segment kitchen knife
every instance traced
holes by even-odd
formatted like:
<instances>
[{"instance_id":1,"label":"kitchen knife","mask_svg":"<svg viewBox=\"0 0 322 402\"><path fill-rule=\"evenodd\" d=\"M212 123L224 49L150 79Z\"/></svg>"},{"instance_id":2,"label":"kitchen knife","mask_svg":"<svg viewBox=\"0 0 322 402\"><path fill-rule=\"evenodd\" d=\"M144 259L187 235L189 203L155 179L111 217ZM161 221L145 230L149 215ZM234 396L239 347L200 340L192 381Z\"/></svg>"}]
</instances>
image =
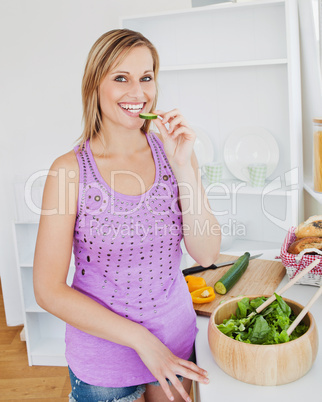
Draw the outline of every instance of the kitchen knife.
<instances>
[{"instance_id":1,"label":"kitchen knife","mask_svg":"<svg viewBox=\"0 0 322 402\"><path fill-rule=\"evenodd\" d=\"M214 264L210 265L209 267L197 266L185 269L182 272L184 276L186 276L192 274L201 272L205 270L221 268L221 267L229 265L233 265L238 259L238 257L236 260ZM254 259L259 257L263 254L262 253L250 257L249 260Z\"/></svg>"}]
</instances>

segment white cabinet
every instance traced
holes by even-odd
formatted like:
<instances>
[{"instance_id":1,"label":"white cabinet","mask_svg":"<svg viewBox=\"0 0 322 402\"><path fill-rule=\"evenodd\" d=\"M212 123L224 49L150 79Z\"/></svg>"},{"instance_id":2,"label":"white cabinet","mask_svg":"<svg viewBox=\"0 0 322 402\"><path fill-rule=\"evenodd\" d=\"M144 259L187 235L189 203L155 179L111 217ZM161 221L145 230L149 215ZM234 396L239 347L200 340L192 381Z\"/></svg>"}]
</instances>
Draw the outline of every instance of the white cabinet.
<instances>
[{"instance_id":1,"label":"white cabinet","mask_svg":"<svg viewBox=\"0 0 322 402\"><path fill-rule=\"evenodd\" d=\"M231 247L235 250L242 250L251 243L254 249L279 249L288 228L302 220L302 199L303 195L302 158L301 85L300 81L299 38L297 2L292 0L256 0L251 2L214 5L171 12L122 18L120 26L142 32L158 49L161 64L159 80L160 85L158 109L169 110L177 106L192 126L205 132L212 141L216 160L222 160L225 143L233 131L247 127L262 127L274 137L279 149L279 160L275 170L269 177L264 188L253 188L235 178L224 165L224 178L220 185L210 187L205 180L205 186L210 198L212 208L221 223L225 224L231 235L238 226L239 230Z\"/></svg>"},{"instance_id":2,"label":"white cabinet","mask_svg":"<svg viewBox=\"0 0 322 402\"><path fill-rule=\"evenodd\" d=\"M29 365L63 366L67 365L65 358L65 323L51 314L45 311L38 306L35 299L33 288L33 260L38 227L38 222L16 222L14 225L14 238L16 249L16 258L18 266L18 275L20 283L20 290L22 295L23 307L24 324ZM68 283L71 283L74 270L74 267L72 263L68 277Z\"/></svg>"}]
</instances>

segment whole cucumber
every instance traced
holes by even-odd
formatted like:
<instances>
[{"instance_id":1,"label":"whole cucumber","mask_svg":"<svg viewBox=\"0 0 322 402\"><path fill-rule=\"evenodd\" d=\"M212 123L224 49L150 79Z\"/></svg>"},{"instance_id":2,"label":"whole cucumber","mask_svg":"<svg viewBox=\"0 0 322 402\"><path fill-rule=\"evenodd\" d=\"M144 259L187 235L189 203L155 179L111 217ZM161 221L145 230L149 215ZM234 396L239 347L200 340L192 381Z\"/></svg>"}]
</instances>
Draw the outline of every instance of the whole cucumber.
<instances>
[{"instance_id":1,"label":"whole cucumber","mask_svg":"<svg viewBox=\"0 0 322 402\"><path fill-rule=\"evenodd\" d=\"M246 270L249 264L250 252L245 252L234 264L220 279L220 280L215 283L214 288L217 293L223 295L227 293L239 280Z\"/></svg>"}]
</instances>

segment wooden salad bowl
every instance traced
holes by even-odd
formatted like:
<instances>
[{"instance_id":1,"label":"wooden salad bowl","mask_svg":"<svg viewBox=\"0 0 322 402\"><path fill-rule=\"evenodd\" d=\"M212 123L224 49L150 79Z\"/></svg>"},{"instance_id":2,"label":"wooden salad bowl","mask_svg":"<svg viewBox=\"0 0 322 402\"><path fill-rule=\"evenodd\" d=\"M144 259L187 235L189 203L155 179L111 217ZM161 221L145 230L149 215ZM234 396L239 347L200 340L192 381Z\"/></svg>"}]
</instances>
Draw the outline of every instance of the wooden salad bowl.
<instances>
[{"instance_id":1,"label":"wooden salad bowl","mask_svg":"<svg viewBox=\"0 0 322 402\"><path fill-rule=\"evenodd\" d=\"M285 343L270 345L260 345L244 343L233 339L222 333L216 326L236 312L237 306L237 302L245 296L241 296L227 301L217 307L213 312L210 318L208 328L208 341L214 360L223 371L234 378L243 382L258 385L279 385L292 382L304 376L311 368L316 357L318 349L318 334L316 324L312 314L308 312L302 321L310 328L304 334L297 339ZM285 298L282 299L289 305L297 316L304 307L296 302ZM250 300L260 296L247 296Z\"/></svg>"}]
</instances>

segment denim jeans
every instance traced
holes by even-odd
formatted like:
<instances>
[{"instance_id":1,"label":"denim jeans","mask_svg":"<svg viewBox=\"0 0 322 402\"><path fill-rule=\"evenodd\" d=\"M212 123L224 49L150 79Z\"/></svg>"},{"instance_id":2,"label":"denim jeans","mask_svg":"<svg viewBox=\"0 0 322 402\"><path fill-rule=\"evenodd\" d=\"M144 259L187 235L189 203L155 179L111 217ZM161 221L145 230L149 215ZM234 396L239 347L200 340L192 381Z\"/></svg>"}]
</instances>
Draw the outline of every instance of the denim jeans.
<instances>
[{"instance_id":1,"label":"denim jeans","mask_svg":"<svg viewBox=\"0 0 322 402\"><path fill-rule=\"evenodd\" d=\"M72 402L132 402L138 399L145 391L145 384L141 385L126 387L114 388L110 388L98 386L94 386L86 383L78 379L71 370L69 367L69 372L72 390L69 396L69 401Z\"/></svg>"},{"instance_id":2,"label":"denim jeans","mask_svg":"<svg viewBox=\"0 0 322 402\"><path fill-rule=\"evenodd\" d=\"M133 402L140 398L141 395L145 393L146 388L145 384L142 384L133 386L116 388L96 386L88 384L77 378L70 368L68 366L72 390L69 396L69 402ZM188 360L195 362L195 353L194 350ZM159 381L149 383L152 385L160 386ZM182 382L184 377L177 375L178 379ZM173 384L167 379L169 386Z\"/></svg>"}]
</instances>

